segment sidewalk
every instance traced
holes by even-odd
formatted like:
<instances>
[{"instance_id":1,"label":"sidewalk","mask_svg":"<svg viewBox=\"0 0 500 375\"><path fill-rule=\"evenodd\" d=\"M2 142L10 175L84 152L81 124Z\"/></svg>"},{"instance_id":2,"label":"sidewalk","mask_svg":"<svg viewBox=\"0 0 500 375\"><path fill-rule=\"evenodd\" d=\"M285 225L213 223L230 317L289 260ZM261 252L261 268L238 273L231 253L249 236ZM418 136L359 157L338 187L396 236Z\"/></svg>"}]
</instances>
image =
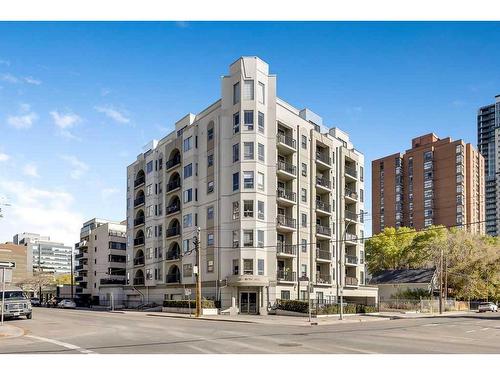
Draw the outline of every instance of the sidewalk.
<instances>
[{"instance_id":1,"label":"sidewalk","mask_svg":"<svg viewBox=\"0 0 500 375\"><path fill-rule=\"evenodd\" d=\"M424 318L441 317L461 315L466 315L476 313L473 311L447 311L442 313L444 314L434 313L404 312L380 312L379 315L381 317L385 317L391 319L411 319Z\"/></svg>"},{"instance_id":2,"label":"sidewalk","mask_svg":"<svg viewBox=\"0 0 500 375\"><path fill-rule=\"evenodd\" d=\"M20 328L10 325L4 323L4 325L0 327L0 339L12 338L17 337L24 335L24 330Z\"/></svg>"}]
</instances>

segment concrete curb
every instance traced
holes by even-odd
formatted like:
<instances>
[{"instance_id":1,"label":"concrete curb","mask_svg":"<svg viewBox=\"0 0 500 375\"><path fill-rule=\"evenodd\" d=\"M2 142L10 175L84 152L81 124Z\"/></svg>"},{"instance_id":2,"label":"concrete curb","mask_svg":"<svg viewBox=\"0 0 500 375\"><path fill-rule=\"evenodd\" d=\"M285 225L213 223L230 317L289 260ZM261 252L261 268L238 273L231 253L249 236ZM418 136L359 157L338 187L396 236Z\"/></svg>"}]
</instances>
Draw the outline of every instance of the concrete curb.
<instances>
[{"instance_id":1,"label":"concrete curb","mask_svg":"<svg viewBox=\"0 0 500 375\"><path fill-rule=\"evenodd\" d=\"M227 319L213 318L203 317L195 318L197 317L184 316L180 316L182 315L176 316L172 315L148 313L146 316L161 317L168 318L181 319L202 320L209 321L226 322L247 323L253 324L257 324L258 322L251 321L247 320Z\"/></svg>"},{"instance_id":2,"label":"concrete curb","mask_svg":"<svg viewBox=\"0 0 500 375\"><path fill-rule=\"evenodd\" d=\"M443 317L454 316L467 315L471 313L467 311L465 312L448 313L444 314L411 314L405 315L407 314L389 315L380 315L380 317L386 317L392 320L405 319L417 319L428 318Z\"/></svg>"},{"instance_id":3,"label":"concrete curb","mask_svg":"<svg viewBox=\"0 0 500 375\"><path fill-rule=\"evenodd\" d=\"M4 326L0 326L0 339L6 339L19 337L24 335L25 333L26 332L22 329L14 326L4 324Z\"/></svg>"}]
</instances>

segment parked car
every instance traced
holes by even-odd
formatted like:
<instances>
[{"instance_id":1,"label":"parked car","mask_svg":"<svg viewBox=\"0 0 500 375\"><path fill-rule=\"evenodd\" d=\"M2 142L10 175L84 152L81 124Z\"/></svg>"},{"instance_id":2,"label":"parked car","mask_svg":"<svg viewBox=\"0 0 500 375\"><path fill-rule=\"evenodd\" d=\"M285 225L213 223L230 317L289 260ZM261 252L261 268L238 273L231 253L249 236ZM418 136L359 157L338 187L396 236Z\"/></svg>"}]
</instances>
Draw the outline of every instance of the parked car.
<instances>
[{"instance_id":1,"label":"parked car","mask_svg":"<svg viewBox=\"0 0 500 375\"><path fill-rule=\"evenodd\" d=\"M76 308L76 303L73 301L69 299L63 299L56 305L60 308Z\"/></svg>"},{"instance_id":2,"label":"parked car","mask_svg":"<svg viewBox=\"0 0 500 375\"><path fill-rule=\"evenodd\" d=\"M19 317L24 316L28 319L32 319L32 307L30 302L23 292L21 288L9 286L6 286L4 293L4 318L15 318ZM0 304L1 300L2 289L0 286Z\"/></svg>"},{"instance_id":3,"label":"parked car","mask_svg":"<svg viewBox=\"0 0 500 375\"><path fill-rule=\"evenodd\" d=\"M485 312L489 311L494 312L498 312L498 306L492 302L485 302L478 305L478 312Z\"/></svg>"},{"instance_id":4,"label":"parked car","mask_svg":"<svg viewBox=\"0 0 500 375\"><path fill-rule=\"evenodd\" d=\"M32 306L41 306L41 302L39 298L34 297L30 299L30 301Z\"/></svg>"}]
</instances>

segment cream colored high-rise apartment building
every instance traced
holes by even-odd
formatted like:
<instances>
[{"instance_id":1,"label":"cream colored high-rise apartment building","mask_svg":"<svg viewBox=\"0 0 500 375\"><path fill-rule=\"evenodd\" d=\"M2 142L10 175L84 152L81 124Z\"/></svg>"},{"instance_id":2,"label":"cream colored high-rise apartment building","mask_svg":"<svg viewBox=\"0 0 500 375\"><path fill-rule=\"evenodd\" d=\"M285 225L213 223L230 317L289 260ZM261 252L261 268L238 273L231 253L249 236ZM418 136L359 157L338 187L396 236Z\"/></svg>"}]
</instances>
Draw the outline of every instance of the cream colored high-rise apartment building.
<instances>
[{"instance_id":1,"label":"cream colored high-rise apartment building","mask_svg":"<svg viewBox=\"0 0 500 375\"><path fill-rule=\"evenodd\" d=\"M230 65L229 75L222 77L221 98L196 115L188 114L176 123L174 131L159 141L151 141L127 170L127 281L125 296L131 304L186 298L185 291L190 289L194 295L196 261L193 240L196 235L196 227L200 228L201 273L203 296L218 301L223 309L229 307L234 299L241 313L266 313L276 299L306 299L308 295L306 276L310 281L310 298L335 302L341 292L346 301L371 304L377 301L377 289L365 285L365 272L363 243L364 183L364 157L354 147L346 133L337 128L327 129L319 116L307 109L299 110L276 96L276 76L269 73L268 64L256 57L242 57Z\"/></svg>"}]
</instances>

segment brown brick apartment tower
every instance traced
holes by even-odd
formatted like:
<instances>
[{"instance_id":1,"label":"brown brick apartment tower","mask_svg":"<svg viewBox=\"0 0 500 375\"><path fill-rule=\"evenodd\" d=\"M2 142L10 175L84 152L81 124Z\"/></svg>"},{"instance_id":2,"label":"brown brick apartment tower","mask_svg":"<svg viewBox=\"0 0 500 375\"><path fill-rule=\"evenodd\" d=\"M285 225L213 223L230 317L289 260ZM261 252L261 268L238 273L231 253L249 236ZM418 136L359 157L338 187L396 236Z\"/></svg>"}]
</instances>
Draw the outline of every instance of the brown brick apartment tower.
<instances>
[{"instance_id":1,"label":"brown brick apartment tower","mask_svg":"<svg viewBox=\"0 0 500 375\"><path fill-rule=\"evenodd\" d=\"M484 234L485 229L484 196L484 159L474 147L460 140L454 141L450 138L439 139L435 134L428 134L412 139L412 148L402 153L397 153L372 161L372 233L377 234L387 227L412 227L419 230L432 225L461 226L476 233Z\"/></svg>"}]
</instances>

